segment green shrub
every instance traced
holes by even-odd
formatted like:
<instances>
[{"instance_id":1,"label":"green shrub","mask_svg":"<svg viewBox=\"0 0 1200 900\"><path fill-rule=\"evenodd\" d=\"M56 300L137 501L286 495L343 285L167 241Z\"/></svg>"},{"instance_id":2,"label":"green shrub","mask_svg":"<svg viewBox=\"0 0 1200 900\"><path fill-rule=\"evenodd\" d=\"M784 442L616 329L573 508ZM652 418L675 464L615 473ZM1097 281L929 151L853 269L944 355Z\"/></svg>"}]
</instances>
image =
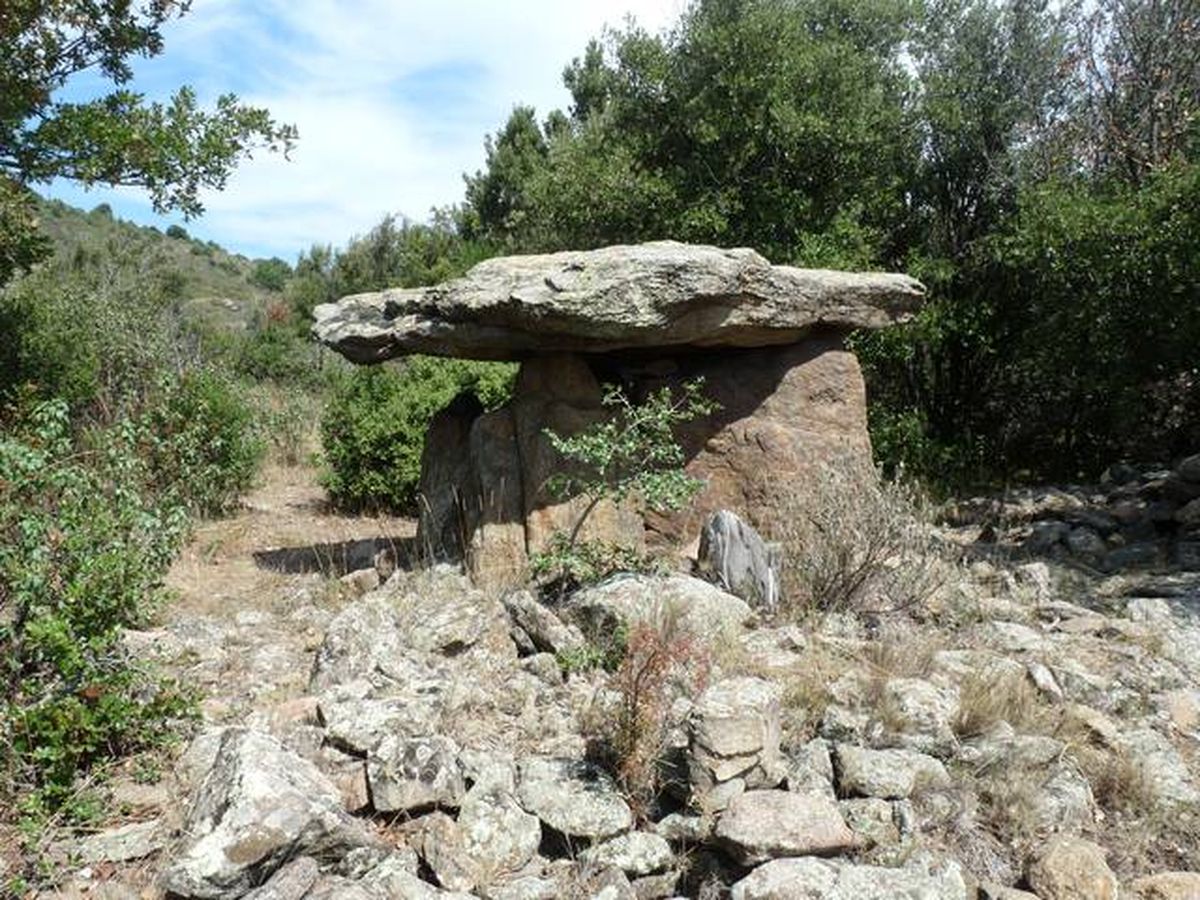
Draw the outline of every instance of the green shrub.
<instances>
[{"instance_id":1,"label":"green shrub","mask_svg":"<svg viewBox=\"0 0 1200 900\"><path fill-rule=\"evenodd\" d=\"M56 400L36 404L0 434L0 769L4 774L0 789L20 796L27 812L44 812L59 806L71 796L76 777L98 760L152 744L164 737L166 720L187 710L185 695L129 664L118 644L120 628L138 623L161 594L161 580L184 535L187 521L184 509L166 496L156 498L144 489L154 479L146 462L136 454L136 433L131 425L91 434L88 445L72 438L66 402ZM12 797L0 797L0 807L11 807Z\"/></svg>"},{"instance_id":2,"label":"green shrub","mask_svg":"<svg viewBox=\"0 0 1200 900\"><path fill-rule=\"evenodd\" d=\"M256 260L250 275L250 281L257 286L266 290L278 292L284 289L292 273L291 267L284 260L277 258Z\"/></svg>"},{"instance_id":3,"label":"green shrub","mask_svg":"<svg viewBox=\"0 0 1200 900\"><path fill-rule=\"evenodd\" d=\"M322 482L337 505L349 509L386 509L404 512L414 512L425 435L431 418L463 390L476 394L485 407L492 408L507 400L515 372L513 365L418 357L408 358L401 369L378 366L355 369L335 385L321 423L323 462Z\"/></svg>"},{"instance_id":4,"label":"green shrub","mask_svg":"<svg viewBox=\"0 0 1200 900\"><path fill-rule=\"evenodd\" d=\"M228 379L210 371L199 370L162 382L159 394L137 421L137 430L155 492L174 498L188 509L207 516L225 512L250 485L266 447L258 433L253 408L240 394L240 388Z\"/></svg>"}]
</instances>

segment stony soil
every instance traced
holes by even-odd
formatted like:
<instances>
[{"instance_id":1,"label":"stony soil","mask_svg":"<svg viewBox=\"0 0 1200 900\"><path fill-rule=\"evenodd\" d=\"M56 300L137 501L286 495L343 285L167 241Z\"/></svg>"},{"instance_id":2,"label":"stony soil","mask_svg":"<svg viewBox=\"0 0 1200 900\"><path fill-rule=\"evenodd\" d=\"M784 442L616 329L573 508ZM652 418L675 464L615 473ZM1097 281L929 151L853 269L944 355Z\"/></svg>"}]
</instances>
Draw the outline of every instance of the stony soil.
<instances>
[{"instance_id":1,"label":"stony soil","mask_svg":"<svg viewBox=\"0 0 1200 900\"><path fill-rule=\"evenodd\" d=\"M892 615L770 615L690 575L622 577L551 606L524 592L481 593L451 570L412 572L411 522L331 515L306 469L272 469L236 517L201 527L169 577L179 596L151 630L129 634L128 646L204 692L201 724L158 773L144 760L118 771L102 786L113 814L93 835L55 835L45 854L59 867L57 885L41 896L318 898L545 897L923 898L932 900L1198 897L1200 887L1200 574L1173 567L1167 551L1137 570L1105 572L1056 550L1047 561L975 522L944 531L939 577L922 604ZM599 638L632 621L660 621L668 607L703 647L709 672L703 684L673 683L658 720L665 726L660 755L675 777L649 802L619 789L594 751L622 708L617 678L583 664Z\"/></svg>"}]
</instances>

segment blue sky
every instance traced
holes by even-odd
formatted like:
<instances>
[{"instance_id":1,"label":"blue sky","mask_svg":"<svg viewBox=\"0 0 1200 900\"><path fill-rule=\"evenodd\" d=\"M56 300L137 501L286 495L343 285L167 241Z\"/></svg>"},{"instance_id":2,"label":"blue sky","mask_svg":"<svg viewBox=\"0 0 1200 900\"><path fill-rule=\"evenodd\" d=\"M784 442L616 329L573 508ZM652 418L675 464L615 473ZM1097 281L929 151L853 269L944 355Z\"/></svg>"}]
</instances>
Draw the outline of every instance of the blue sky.
<instances>
[{"instance_id":1,"label":"blue sky","mask_svg":"<svg viewBox=\"0 0 1200 900\"><path fill-rule=\"evenodd\" d=\"M365 232L389 212L423 221L431 208L461 201L464 175L483 166L483 136L499 128L515 103L533 104L541 115L570 101L561 84L562 68L608 25L619 25L628 15L653 32L671 25L686 5L684 0L444 0L434 3L406 0L194 0L190 14L166 27L164 54L136 64L134 87L153 99L165 99L179 84L191 84L205 101L229 91L299 127L300 142L289 161L265 154L241 165L223 192L205 196L206 215L190 222L155 215L143 195L131 190L82 189L59 181L42 192L87 209L107 201L118 215L144 224L182 223L193 234L251 256L279 256L290 261L313 243L344 244L349 237ZM63 95L84 96L99 86L82 79Z\"/></svg>"}]
</instances>

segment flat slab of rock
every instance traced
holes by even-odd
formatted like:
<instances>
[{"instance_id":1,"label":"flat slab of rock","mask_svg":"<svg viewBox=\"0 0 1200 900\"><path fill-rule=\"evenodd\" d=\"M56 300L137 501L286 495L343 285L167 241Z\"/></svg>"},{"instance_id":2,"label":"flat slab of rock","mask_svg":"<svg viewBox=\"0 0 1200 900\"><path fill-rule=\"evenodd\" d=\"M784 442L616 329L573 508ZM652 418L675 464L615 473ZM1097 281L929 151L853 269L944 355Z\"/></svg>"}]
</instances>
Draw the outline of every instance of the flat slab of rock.
<instances>
[{"instance_id":1,"label":"flat slab of rock","mask_svg":"<svg viewBox=\"0 0 1200 900\"><path fill-rule=\"evenodd\" d=\"M594 766L578 760L544 757L527 757L519 763L518 799L524 809L538 817L544 824L569 837L604 839L629 830L633 823L632 812L610 779Z\"/></svg>"},{"instance_id":2,"label":"flat slab of rock","mask_svg":"<svg viewBox=\"0 0 1200 900\"><path fill-rule=\"evenodd\" d=\"M773 788L781 782L785 772L780 749L781 729L781 689L777 683L749 676L723 679L708 687L697 700L688 718L687 727L689 741L686 755L689 778L694 794L713 808L722 808L729 797L746 788Z\"/></svg>"},{"instance_id":3,"label":"flat slab of rock","mask_svg":"<svg viewBox=\"0 0 1200 900\"><path fill-rule=\"evenodd\" d=\"M856 865L840 860L827 860L804 857L776 860L762 865L732 887L731 900L867 900L871 898L911 898L915 900L964 900L968 895L961 873L954 868L938 874L926 874L905 869L892 869L867 865Z\"/></svg>"},{"instance_id":4,"label":"flat slab of rock","mask_svg":"<svg viewBox=\"0 0 1200 900\"><path fill-rule=\"evenodd\" d=\"M138 822L90 835L78 841L72 849L74 855L83 863L92 864L103 862L121 862L143 858L161 850L166 842L166 832L160 818L144 822Z\"/></svg>"},{"instance_id":5,"label":"flat slab of rock","mask_svg":"<svg viewBox=\"0 0 1200 900\"><path fill-rule=\"evenodd\" d=\"M314 309L314 335L354 362L373 362L412 353L504 361L553 352L601 352L644 347L751 347L794 343L819 326L845 331L884 326L903 320L916 310L924 292L918 281L896 273L853 273L774 266L755 251L661 241L638 245L490 259L477 265L464 276L437 286L356 295Z\"/></svg>"},{"instance_id":6,"label":"flat slab of rock","mask_svg":"<svg viewBox=\"0 0 1200 900\"><path fill-rule=\"evenodd\" d=\"M844 820L836 803L824 795L805 795L776 790L749 791L733 799L718 821L714 837L737 861L745 865L752 865L776 858L809 855L827 855L849 851L857 846L859 841Z\"/></svg>"}]
</instances>

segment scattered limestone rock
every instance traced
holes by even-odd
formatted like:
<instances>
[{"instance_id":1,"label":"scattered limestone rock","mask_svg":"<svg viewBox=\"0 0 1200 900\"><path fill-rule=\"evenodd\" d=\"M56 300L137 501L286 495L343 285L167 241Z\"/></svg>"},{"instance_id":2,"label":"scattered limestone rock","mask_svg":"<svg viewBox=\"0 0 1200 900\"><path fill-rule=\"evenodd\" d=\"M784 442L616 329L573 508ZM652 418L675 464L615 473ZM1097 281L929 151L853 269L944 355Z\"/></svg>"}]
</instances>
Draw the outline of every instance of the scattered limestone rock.
<instances>
[{"instance_id":1,"label":"scattered limestone rock","mask_svg":"<svg viewBox=\"0 0 1200 900\"><path fill-rule=\"evenodd\" d=\"M457 808L466 789L458 763L458 747L451 739L441 736L410 738L390 736L385 738L368 757L367 772L374 808L380 812L412 812L437 806Z\"/></svg>"},{"instance_id":2,"label":"scattered limestone rock","mask_svg":"<svg viewBox=\"0 0 1200 900\"><path fill-rule=\"evenodd\" d=\"M859 839L860 843L869 846L887 846L900 842L901 834L892 802L876 798L855 798L839 801L838 808L848 826Z\"/></svg>"},{"instance_id":3,"label":"scattered limestone rock","mask_svg":"<svg viewBox=\"0 0 1200 900\"><path fill-rule=\"evenodd\" d=\"M93 864L107 862L121 862L140 859L161 851L166 843L165 827L161 819L156 818L145 822L136 822L89 835L72 844L69 849L69 854L84 864Z\"/></svg>"},{"instance_id":4,"label":"scattered limestone rock","mask_svg":"<svg viewBox=\"0 0 1200 900\"><path fill-rule=\"evenodd\" d=\"M712 795L716 789L737 779L744 788L774 788L782 780L784 772L780 748L781 724L781 692L778 684L753 677L737 677L720 681L710 686L697 700L688 719L688 745L687 752L689 779L694 793L698 796Z\"/></svg>"},{"instance_id":5,"label":"scattered limestone rock","mask_svg":"<svg viewBox=\"0 0 1200 900\"><path fill-rule=\"evenodd\" d=\"M1156 804L1165 809L1200 802L1200 794L1181 755L1166 737L1149 727L1123 734L1117 744L1126 753Z\"/></svg>"},{"instance_id":6,"label":"scattered limestone rock","mask_svg":"<svg viewBox=\"0 0 1200 900\"><path fill-rule=\"evenodd\" d=\"M718 820L714 834L715 840L741 864L752 865L779 857L809 855L829 855L848 851L857 847L859 842L855 834L846 824L835 802L822 795L804 795L778 790L755 790L733 798Z\"/></svg>"},{"instance_id":7,"label":"scattered limestone rock","mask_svg":"<svg viewBox=\"0 0 1200 900\"><path fill-rule=\"evenodd\" d=\"M585 864L600 867L617 867L630 877L646 876L665 871L674 861L674 856L667 841L659 835L641 831L632 831L591 847L581 853L580 860Z\"/></svg>"},{"instance_id":8,"label":"scattered limestone rock","mask_svg":"<svg viewBox=\"0 0 1200 900\"><path fill-rule=\"evenodd\" d=\"M510 792L483 784L477 784L464 797L457 821L464 849L475 862L483 883L490 883L499 875L518 871L533 859L537 852L542 836L541 826L537 817L524 811Z\"/></svg>"},{"instance_id":9,"label":"scattered limestone rock","mask_svg":"<svg viewBox=\"0 0 1200 900\"><path fill-rule=\"evenodd\" d=\"M979 900L1040 900L1037 896L1026 891L989 882L984 882L979 889Z\"/></svg>"},{"instance_id":10,"label":"scattered limestone rock","mask_svg":"<svg viewBox=\"0 0 1200 900\"><path fill-rule=\"evenodd\" d=\"M803 857L799 858L774 860L759 867L732 887L731 900L865 900L869 898L912 898L916 900L965 900L967 889L961 873L955 865L935 874L928 874L907 869L893 869L867 865L858 865L841 860L828 860Z\"/></svg>"},{"instance_id":11,"label":"scattered limestone rock","mask_svg":"<svg viewBox=\"0 0 1200 900\"><path fill-rule=\"evenodd\" d=\"M835 748L839 793L844 796L876 797L886 799L905 799L922 790L949 787L950 778L945 766L935 758L912 750L900 749L875 750L843 744Z\"/></svg>"},{"instance_id":12,"label":"scattered limestone rock","mask_svg":"<svg viewBox=\"0 0 1200 900\"><path fill-rule=\"evenodd\" d=\"M504 596L503 601L505 608L515 624L527 634L536 649L553 654L557 654L580 649L584 644L584 637L575 626L566 624L550 609L537 601L529 591L513 591Z\"/></svg>"},{"instance_id":13,"label":"scattered limestone rock","mask_svg":"<svg viewBox=\"0 0 1200 900\"><path fill-rule=\"evenodd\" d=\"M371 752L388 736L403 735L414 736L431 733L436 730L434 726L441 711L442 688L438 686L427 691L420 688L424 680L413 679L408 686L417 689L409 694L396 697L375 698L351 696L352 687L328 692L322 696L320 703L321 718L324 723L326 739L336 746L350 753L365 755Z\"/></svg>"},{"instance_id":14,"label":"scattered limestone rock","mask_svg":"<svg viewBox=\"0 0 1200 900\"><path fill-rule=\"evenodd\" d=\"M745 601L703 580L684 575L655 576L651 575L619 575L600 584L577 592L568 602L566 614L580 623L586 633L608 635L619 625L654 619L669 610L679 616L681 625L696 634L711 640L725 634L736 634L753 619L753 612Z\"/></svg>"},{"instance_id":15,"label":"scattered limestone rock","mask_svg":"<svg viewBox=\"0 0 1200 900\"><path fill-rule=\"evenodd\" d=\"M632 811L618 793L610 778L593 765L578 760L542 757L526 757L519 762L518 799L522 807L559 833L571 837L601 840L629 830L633 823Z\"/></svg>"},{"instance_id":16,"label":"scattered limestone rock","mask_svg":"<svg viewBox=\"0 0 1200 900\"><path fill-rule=\"evenodd\" d=\"M880 703L884 723L889 729L900 732L901 742L906 746L929 753L950 754L956 745L953 723L959 711L959 698L955 689L935 685L925 680L914 678L892 678L885 683Z\"/></svg>"},{"instance_id":17,"label":"scattered limestone rock","mask_svg":"<svg viewBox=\"0 0 1200 900\"><path fill-rule=\"evenodd\" d=\"M376 592L346 607L337 614L326 629L325 636L315 658L310 684L313 691L318 693L330 687L360 678L368 678L375 673L379 663L400 656L402 644L391 598L385 595L386 587L383 592Z\"/></svg>"},{"instance_id":18,"label":"scattered limestone rock","mask_svg":"<svg viewBox=\"0 0 1200 900\"><path fill-rule=\"evenodd\" d=\"M1108 867L1103 850L1091 842L1078 838L1060 836L1053 839L1028 865L1027 878L1031 887L1041 900L1117 900L1119 888L1116 877Z\"/></svg>"},{"instance_id":19,"label":"scattered limestone rock","mask_svg":"<svg viewBox=\"0 0 1200 900\"><path fill-rule=\"evenodd\" d=\"M264 884L245 895L244 900L302 900L320 877L320 870L318 862L310 856L303 856L292 860L283 866Z\"/></svg>"},{"instance_id":20,"label":"scattered limestone rock","mask_svg":"<svg viewBox=\"0 0 1200 900\"><path fill-rule=\"evenodd\" d=\"M804 794L823 794L832 799L836 796L833 785L834 771L828 743L823 739L817 738L785 755L785 782L788 790Z\"/></svg>"},{"instance_id":21,"label":"scattered limestone rock","mask_svg":"<svg viewBox=\"0 0 1200 900\"><path fill-rule=\"evenodd\" d=\"M1200 873L1190 872L1165 872L1139 878L1130 883L1128 890L1132 900L1194 900L1200 896Z\"/></svg>"},{"instance_id":22,"label":"scattered limestone rock","mask_svg":"<svg viewBox=\"0 0 1200 900\"><path fill-rule=\"evenodd\" d=\"M244 729L228 729L223 735L212 767L193 798L182 828L187 840L163 875L164 888L182 897L238 898L256 884L261 884L288 859L298 855L343 854L352 848L377 843L361 822L345 813L338 790L311 763L287 751L272 737Z\"/></svg>"}]
</instances>

